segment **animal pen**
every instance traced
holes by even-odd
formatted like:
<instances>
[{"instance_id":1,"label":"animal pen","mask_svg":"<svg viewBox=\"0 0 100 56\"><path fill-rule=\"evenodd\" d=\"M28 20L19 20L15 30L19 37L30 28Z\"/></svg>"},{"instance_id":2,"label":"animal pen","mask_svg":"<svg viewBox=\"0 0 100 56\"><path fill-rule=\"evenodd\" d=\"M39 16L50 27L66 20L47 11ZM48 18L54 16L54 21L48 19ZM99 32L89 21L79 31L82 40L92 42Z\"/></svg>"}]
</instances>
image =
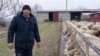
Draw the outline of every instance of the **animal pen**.
<instances>
[{"instance_id":1,"label":"animal pen","mask_svg":"<svg viewBox=\"0 0 100 56\"><path fill-rule=\"evenodd\" d=\"M100 44L99 46L95 45L95 43L92 43L94 42L89 39L90 36L87 35L89 34L83 34L83 32L82 32L78 29L79 28L74 25L76 24L74 24L70 21L66 21L62 23L61 30L60 40L59 49L58 56L100 56L100 46L99 48ZM99 39L100 41L100 38L96 38ZM84 46L83 44L84 41ZM80 40L81 38L81 42ZM98 43L100 43L99 41ZM99 25L100 27L100 24Z\"/></svg>"}]
</instances>

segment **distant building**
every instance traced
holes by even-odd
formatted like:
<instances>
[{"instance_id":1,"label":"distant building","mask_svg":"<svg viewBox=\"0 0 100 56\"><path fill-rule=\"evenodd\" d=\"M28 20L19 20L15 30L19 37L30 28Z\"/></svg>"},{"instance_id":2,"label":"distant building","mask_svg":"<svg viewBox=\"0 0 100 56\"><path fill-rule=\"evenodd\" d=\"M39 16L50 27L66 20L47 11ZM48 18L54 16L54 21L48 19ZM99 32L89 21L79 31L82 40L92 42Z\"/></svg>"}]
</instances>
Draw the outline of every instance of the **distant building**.
<instances>
[{"instance_id":1,"label":"distant building","mask_svg":"<svg viewBox=\"0 0 100 56\"><path fill-rule=\"evenodd\" d=\"M66 11L70 13L70 19L73 20L81 21L84 20L84 16L83 13L95 13L99 11L100 11L100 9L71 9L73 10L68 10ZM86 16L87 17L87 21L90 19L88 18L90 17ZM85 18L85 20L86 20L86 19Z\"/></svg>"},{"instance_id":2,"label":"distant building","mask_svg":"<svg viewBox=\"0 0 100 56\"><path fill-rule=\"evenodd\" d=\"M100 22L100 12L95 13L91 14L90 15L90 20L93 22Z\"/></svg>"},{"instance_id":3,"label":"distant building","mask_svg":"<svg viewBox=\"0 0 100 56\"><path fill-rule=\"evenodd\" d=\"M67 10L60 10L56 11L58 10L55 10L51 11L53 10L49 11L37 11L37 15L36 16L38 21L45 21L46 20L50 21L54 21L58 22L56 21L69 20L75 20L79 21L83 20L83 16L82 13L95 13L99 11L100 11L99 9L75 9L71 10L72 9L65 11Z\"/></svg>"},{"instance_id":4,"label":"distant building","mask_svg":"<svg viewBox=\"0 0 100 56\"><path fill-rule=\"evenodd\" d=\"M37 11L37 20L40 21L45 21L46 20L51 21L55 21L58 22L56 21L69 20L70 18L70 13L66 13L66 11Z\"/></svg>"}]
</instances>

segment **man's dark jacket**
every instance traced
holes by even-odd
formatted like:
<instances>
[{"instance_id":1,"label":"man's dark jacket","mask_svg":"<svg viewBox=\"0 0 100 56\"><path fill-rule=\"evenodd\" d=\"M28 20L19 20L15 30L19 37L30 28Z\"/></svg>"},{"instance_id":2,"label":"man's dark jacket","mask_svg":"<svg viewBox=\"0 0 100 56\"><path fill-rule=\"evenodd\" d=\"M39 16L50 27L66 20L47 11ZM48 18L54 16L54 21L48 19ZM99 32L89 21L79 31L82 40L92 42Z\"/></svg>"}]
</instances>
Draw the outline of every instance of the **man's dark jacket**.
<instances>
[{"instance_id":1,"label":"man's dark jacket","mask_svg":"<svg viewBox=\"0 0 100 56\"><path fill-rule=\"evenodd\" d=\"M14 17L9 27L8 34L8 43L13 43L13 40L16 40L14 41L15 43L15 49L19 48L24 49L28 48L26 49L32 49L34 45L34 40L36 40L36 42L40 42L40 40L41 42L39 33L38 28L37 21L35 17L31 14L30 13L30 17L28 21L26 21L22 14L23 13L19 13L18 15ZM14 37L15 35L15 39Z\"/></svg>"}]
</instances>

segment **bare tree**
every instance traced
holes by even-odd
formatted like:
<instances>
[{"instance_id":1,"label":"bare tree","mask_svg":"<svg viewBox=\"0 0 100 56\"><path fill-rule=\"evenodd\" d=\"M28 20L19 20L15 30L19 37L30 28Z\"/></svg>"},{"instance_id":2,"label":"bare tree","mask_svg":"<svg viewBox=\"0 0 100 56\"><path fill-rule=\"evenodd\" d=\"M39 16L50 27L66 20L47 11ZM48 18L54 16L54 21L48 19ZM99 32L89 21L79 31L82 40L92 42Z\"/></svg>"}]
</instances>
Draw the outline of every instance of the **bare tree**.
<instances>
[{"instance_id":1,"label":"bare tree","mask_svg":"<svg viewBox=\"0 0 100 56\"><path fill-rule=\"evenodd\" d=\"M11 13L15 15L16 14L20 11L21 11L23 4L24 3L20 3L19 0L16 0L11 7L12 8Z\"/></svg>"},{"instance_id":2,"label":"bare tree","mask_svg":"<svg viewBox=\"0 0 100 56\"><path fill-rule=\"evenodd\" d=\"M0 0L0 13L1 11L4 15L5 14L7 10L8 11L12 13L8 13L11 15L12 14L17 14L18 11L20 11L20 7L23 7L21 6L22 4L18 1L20 0Z\"/></svg>"},{"instance_id":3,"label":"bare tree","mask_svg":"<svg viewBox=\"0 0 100 56\"><path fill-rule=\"evenodd\" d=\"M11 7L13 7L12 10L13 8L12 12L13 14L17 14L20 10L21 11L23 4L18 2L14 3L15 4Z\"/></svg>"},{"instance_id":4,"label":"bare tree","mask_svg":"<svg viewBox=\"0 0 100 56\"><path fill-rule=\"evenodd\" d=\"M5 26L6 25L4 21L3 22L3 18L5 14L5 10L9 9L7 8L11 6L12 0L0 0L0 24L1 26Z\"/></svg>"},{"instance_id":5,"label":"bare tree","mask_svg":"<svg viewBox=\"0 0 100 56\"><path fill-rule=\"evenodd\" d=\"M20 4L19 0L0 0L0 26L1 25L5 24L4 23L1 19L3 19L3 17L9 16L13 14L17 14L18 10L19 11L22 4ZM7 12L8 12L8 13L7 14Z\"/></svg>"},{"instance_id":6,"label":"bare tree","mask_svg":"<svg viewBox=\"0 0 100 56\"><path fill-rule=\"evenodd\" d=\"M35 4L37 5L34 5L32 9L32 13L36 16L37 16L37 11L43 10L42 6L38 5L40 4Z\"/></svg>"},{"instance_id":7,"label":"bare tree","mask_svg":"<svg viewBox=\"0 0 100 56\"><path fill-rule=\"evenodd\" d=\"M13 1L14 0L0 0L0 11L4 10L11 6L11 5Z\"/></svg>"},{"instance_id":8,"label":"bare tree","mask_svg":"<svg viewBox=\"0 0 100 56\"><path fill-rule=\"evenodd\" d=\"M11 7L14 0L0 0L0 17L4 17L9 15L5 15L8 10L11 10Z\"/></svg>"}]
</instances>

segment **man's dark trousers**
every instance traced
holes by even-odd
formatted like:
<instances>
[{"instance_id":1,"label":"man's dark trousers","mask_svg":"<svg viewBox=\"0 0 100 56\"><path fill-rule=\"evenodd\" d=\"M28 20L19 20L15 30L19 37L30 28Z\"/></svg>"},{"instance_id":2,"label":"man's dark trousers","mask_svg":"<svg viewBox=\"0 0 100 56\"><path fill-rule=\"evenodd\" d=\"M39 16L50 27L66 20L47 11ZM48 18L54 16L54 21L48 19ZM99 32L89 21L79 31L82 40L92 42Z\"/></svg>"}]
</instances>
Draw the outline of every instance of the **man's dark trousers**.
<instances>
[{"instance_id":1,"label":"man's dark trousers","mask_svg":"<svg viewBox=\"0 0 100 56\"><path fill-rule=\"evenodd\" d=\"M32 56L32 49L28 50L30 49L17 49L15 50L16 56Z\"/></svg>"}]
</instances>

